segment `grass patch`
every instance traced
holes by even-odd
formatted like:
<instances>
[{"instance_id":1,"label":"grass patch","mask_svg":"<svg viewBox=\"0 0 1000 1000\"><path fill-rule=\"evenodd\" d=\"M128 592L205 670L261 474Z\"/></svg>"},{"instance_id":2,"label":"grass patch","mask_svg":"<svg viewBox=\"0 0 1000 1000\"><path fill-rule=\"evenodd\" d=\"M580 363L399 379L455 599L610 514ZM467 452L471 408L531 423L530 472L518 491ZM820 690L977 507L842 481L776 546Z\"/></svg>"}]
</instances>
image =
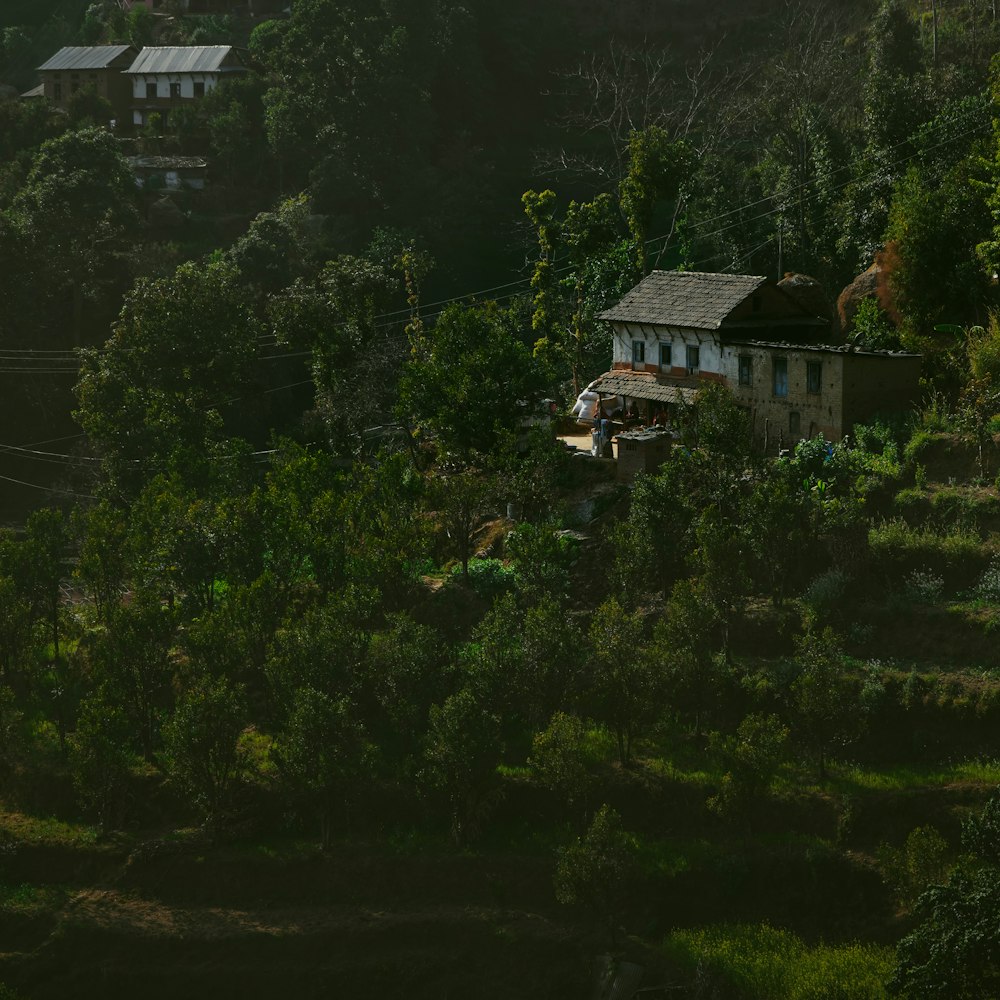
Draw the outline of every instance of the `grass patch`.
<instances>
[{"instance_id":1,"label":"grass patch","mask_svg":"<svg viewBox=\"0 0 1000 1000\"><path fill-rule=\"evenodd\" d=\"M829 785L842 791L895 791L944 786L957 783L970 783L988 785L1000 785L1000 760L971 760L944 766L899 765L888 769L874 770L855 765L831 765Z\"/></svg>"},{"instance_id":2,"label":"grass patch","mask_svg":"<svg viewBox=\"0 0 1000 1000\"><path fill-rule=\"evenodd\" d=\"M76 848L95 846L99 837L99 827L65 822L51 817L38 817L16 812L5 812L0 812L0 837L17 842Z\"/></svg>"},{"instance_id":3,"label":"grass patch","mask_svg":"<svg viewBox=\"0 0 1000 1000\"><path fill-rule=\"evenodd\" d=\"M37 886L26 883L16 884L0 883L0 912L27 915L52 911L62 906L68 898L70 893L66 887L57 885L49 886Z\"/></svg>"},{"instance_id":4,"label":"grass patch","mask_svg":"<svg viewBox=\"0 0 1000 1000\"><path fill-rule=\"evenodd\" d=\"M764 925L723 925L707 928L674 932L664 946L670 958L693 975L699 970L714 977L723 991L720 995L748 1000L883 1000L886 995L884 985L894 966L894 952L890 948L861 944L808 946L795 934Z\"/></svg>"}]
</instances>

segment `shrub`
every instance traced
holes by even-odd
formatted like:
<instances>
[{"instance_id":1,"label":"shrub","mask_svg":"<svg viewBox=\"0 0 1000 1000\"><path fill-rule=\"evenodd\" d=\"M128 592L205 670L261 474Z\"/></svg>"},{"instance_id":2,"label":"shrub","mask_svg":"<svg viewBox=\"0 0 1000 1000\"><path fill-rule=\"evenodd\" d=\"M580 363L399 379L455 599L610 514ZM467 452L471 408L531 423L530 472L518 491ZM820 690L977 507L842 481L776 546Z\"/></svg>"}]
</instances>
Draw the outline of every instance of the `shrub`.
<instances>
[{"instance_id":1,"label":"shrub","mask_svg":"<svg viewBox=\"0 0 1000 1000\"><path fill-rule=\"evenodd\" d=\"M976 589L977 597L993 602L1000 602L1000 558L995 556L981 576Z\"/></svg>"},{"instance_id":2,"label":"shrub","mask_svg":"<svg viewBox=\"0 0 1000 1000\"><path fill-rule=\"evenodd\" d=\"M869 533L869 543L875 561L891 579L901 581L914 572L930 573L941 577L944 586L952 590L971 585L981 574L992 554L972 532L957 530L941 534L925 528L912 528L903 521L895 519L873 527Z\"/></svg>"},{"instance_id":3,"label":"shrub","mask_svg":"<svg viewBox=\"0 0 1000 1000\"><path fill-rule=\"evenodd\" d=\"M515 570L504 564L502 560L494 558L470 559L468 566L468 583L477 594L484 597L491 597L511 590L515 582ZM462 577L462 566L458 564L451 569L451 577L456 578Z\"/></svg>"},{"instance_id":4,"label":"shrub","mask_svg":"<svg viewBox=\"0 0 1000 1000\"><path fill-rule=\"evenodd\" d=\"M935 604L939 602L943 594L944 582L942 578L929 570L914 570L906 577L905 586L905 592L908 598L912 601L925 604Z\"/></svg>"},{"instance_id":5,"label":"shrub","mask_svg":"<svg viewBox=\"0 0 1000 1000\"><path fill-rule=\"evenodd\" d=\"M846 573L840 569L832 568L814 578L803 596L803 601L814 611L821 622L829 621L848 604L848 588L850 581Z\"/></svg>"}]
</instances>

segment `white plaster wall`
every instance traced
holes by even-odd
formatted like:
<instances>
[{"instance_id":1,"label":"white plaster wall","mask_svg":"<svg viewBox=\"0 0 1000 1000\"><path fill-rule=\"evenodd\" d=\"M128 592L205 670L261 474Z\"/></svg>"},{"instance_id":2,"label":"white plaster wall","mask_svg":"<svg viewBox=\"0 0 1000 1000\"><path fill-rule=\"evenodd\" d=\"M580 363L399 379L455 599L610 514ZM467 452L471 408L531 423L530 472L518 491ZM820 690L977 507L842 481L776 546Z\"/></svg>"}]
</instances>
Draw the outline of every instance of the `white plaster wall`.
<instances>
[{"instance_id":1,"label":"white plaster wall","mask_svg":"<svg viewBox=\"0 0 1000 1000\"><path fill-rule=\"evenodd\" d=\"M699 371L722 373L724 364L722 349L716 334L710 331L647 325L615 323L613 339L613 362L632 364L632 341L637 340L646 341L645 355L647 364L657 364L659 357L658 343L668 343L672 344L672 363L674 367L685 367L686 345L699 346Z\"/></svg>"},{"instance_id":2,"label":"white plaster wall","mask_svg":"<svg viewBox=\"0 0 1000 1000\"><path fill-rule=\"evenodd\" d=\"M194 98L194 81L204 82L206 93L214 89L219 81L216 74L157 74L144 76L136 76L132 78L133 98L139 100L146 100L146 84L155 80L157 87L156 97L161 98L170 98L170 84L179 82L181 86L181 98Z\"/></svg>"}]
</instances>

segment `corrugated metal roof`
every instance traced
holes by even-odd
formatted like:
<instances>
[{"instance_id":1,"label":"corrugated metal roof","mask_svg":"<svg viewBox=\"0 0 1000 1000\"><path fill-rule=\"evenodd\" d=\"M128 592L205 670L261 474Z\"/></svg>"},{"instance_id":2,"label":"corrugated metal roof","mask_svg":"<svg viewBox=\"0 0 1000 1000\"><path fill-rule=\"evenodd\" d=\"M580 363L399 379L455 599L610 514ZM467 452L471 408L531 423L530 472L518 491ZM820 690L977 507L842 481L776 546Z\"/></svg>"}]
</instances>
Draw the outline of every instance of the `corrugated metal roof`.
<instances>
[{"instance_id":1,"label":"corrugated metal roof","mask_svg":"<svg viewBox=\"0 0 1000 1000\"><path fill-rule=\"evenodd\" d=\"M201 73L240 69L245 67L224 67L223 64L233 50L233 46L218 45L214 46L169 46L155 47L151 46L143 48L132 64L125 72L130 74L181 73Z\"/></svg>"},{"instance_id":2,"label":"corrugated metal roof","mask_svg":"<svg viewBox=\"0 0 1000 1000\"><path fill-rule=\"evenodd\" d=\"M39 84L39 85L19 95L23 99L30 99L44 97L44 84Z\"/></svg>"},{"instance_id":3,"label":"corrugated metal roof","mask_svg":"<svg viewBox=\"0 0 1000 1000\"><path fill-rule=\"evenodd\" d=\"M601 313L599 318L604 320L714 330L719 328L727 315L767 281L766 277L695 272L676 272L654 271L624 296L618 304Z\"/></svg>"},{"instance_id":4,"label":"corrugated metal roof","mask_svg":"<svg viewBox=\"0 0 1000 1000\"><path fill-rule=\"evenodd\" d=\"M78 46L64 47L46 62L38 68L38 71L90 70L104 69L126 53L136 51L131 45L109 45L107 46Z\"/></svg>"},{"instance_id":5,"label":"corrugated metal roof","mask_svg":"<svg viewBox=\"0 0 1000 1000\"><path fill-rule=\"evenodd\" d=\"M692 402L698 391L696 388L677 385L658 380L654 374L623 371L612 371L600 377L588 386L588 390L596 391L605 395L615 395L629 398L650 400L667 403Z\"/></svg>"}]
</instances>

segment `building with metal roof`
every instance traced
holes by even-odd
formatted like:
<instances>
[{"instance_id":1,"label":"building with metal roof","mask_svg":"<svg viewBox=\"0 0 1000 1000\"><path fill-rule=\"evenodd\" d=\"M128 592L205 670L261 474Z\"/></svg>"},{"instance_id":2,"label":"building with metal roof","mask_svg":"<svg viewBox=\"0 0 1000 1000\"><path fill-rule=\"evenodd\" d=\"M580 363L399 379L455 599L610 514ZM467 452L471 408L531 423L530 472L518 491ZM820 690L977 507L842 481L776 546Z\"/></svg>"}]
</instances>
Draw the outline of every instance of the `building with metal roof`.
<instances>
[{"instance_id":1,"label":"building with metal roof","mask_svg":"<svg viewBox=\"0 0 1000 1000\"><path fill-rule=\"evenodd\" d=\"M101 46L76 46L64 47L39 67L38 72L63 71L86 71L112 68L123 69L123 56L129 54L129 59L124 65L130 65L138 52L133 45L103 45Z\"/></svg>"},{"instance_id":2,"label":"building with metal roof","mask_svg":"<svg viewBox=\"0 0 1000 1000\"><path fill-rule=\"evenodd\" d=\"M246 72L247 68L236 47L225 45L207 46L148 46L143 48L125 72L129 75L160 74L211 74L231 72Z\"/></svg>"},{"instance_id":3,"label":"building with metal roof","mask_svg":"<svg viewBox=\"0 0 1000 1000\"><path fill-rule=\"evenodd\" d=\"M233 46L219 45L215 46L160 46L143 48L125 71L125 77L131 81L131 102L132 122L135 127L146 127L154 114L159 116L162 125L167 126L171 115L181 108L194 107L194 103L217 86L227 75L246 73L248 69L241 50Z\"/></svg>"},{"instance_id":4,"label":"building with metal roof","mask_svg":"<svg viewBox=\"0 0 1000 1000\"><path fill-rule=\"evenodd\" d=\"M101 46L65 46L38 68L41 79L42 94L58 109L67 110L75 94L91 88L96 95L110 103L112 111L110 120L118 124L128 120L129 102L131 87L127 78L121 74L134 61L138 50L132 45L105 45Z\"/></svg>"}]
</instances>

